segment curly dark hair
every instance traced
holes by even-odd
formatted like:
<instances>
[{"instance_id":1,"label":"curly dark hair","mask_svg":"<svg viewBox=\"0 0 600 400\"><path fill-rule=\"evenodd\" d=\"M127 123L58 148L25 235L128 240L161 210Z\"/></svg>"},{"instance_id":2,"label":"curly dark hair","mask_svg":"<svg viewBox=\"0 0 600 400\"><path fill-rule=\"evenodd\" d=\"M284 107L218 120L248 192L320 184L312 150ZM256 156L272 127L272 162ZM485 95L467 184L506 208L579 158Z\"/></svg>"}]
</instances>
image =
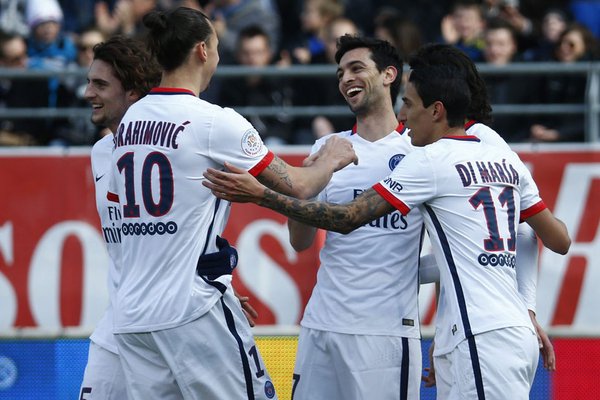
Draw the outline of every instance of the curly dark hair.
<instances>
[{"instance_id":1,"label":"curly dark hair","mask_svg":"<svg viewBox=\"0 0 600 400\"><path fill-rule=\"evenodd\" d=\"M135 39L123 36L114 36L106 41L95 45L93 49L94 55L94 60L100 60L112 66L115 75L126 91L133 90L142 97L148 93L151 89L159 84L161 79L162 71L158 64L148 51L143 43Z\"/></svg>"}]
</instances>

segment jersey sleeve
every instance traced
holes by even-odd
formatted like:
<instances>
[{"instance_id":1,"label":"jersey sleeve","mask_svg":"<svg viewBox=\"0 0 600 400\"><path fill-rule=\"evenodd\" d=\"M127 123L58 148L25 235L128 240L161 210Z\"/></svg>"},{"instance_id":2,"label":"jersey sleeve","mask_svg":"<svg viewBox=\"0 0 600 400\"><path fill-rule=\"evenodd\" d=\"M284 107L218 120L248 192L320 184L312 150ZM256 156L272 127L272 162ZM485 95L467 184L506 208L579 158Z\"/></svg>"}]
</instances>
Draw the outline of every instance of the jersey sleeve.
<instances>
[{"instance_id":1,"label":"jersey sleeve","mask_svg":"<svg viewBox=\"0 0 600 400\"><path fill-rule=\"evenodd\" d=\"M529 310L536 312L536 301L538 258L538 249L537 236L531 227L527 224L520 224L518 228L517 239L516 268L516 277L518 286L518 290Z\"/></svg>"},{"instance_id":2,"label":"jersey sleeve","mask_svg":"<svg viewBox=\"0 0 600 400\"><path fill-rule=\"evenodd\" d=\"M264 144L257 130L245 119L239 114L232 109L224 108L222 112L215 116L213 127L209 137L209 154L212 159L221 164L228 162L240 168L246 169L254 176L259 175L270 163L273 160L274 156Z\"/></svg>"},{"instance_id":3,"label":"jersey sleeve","mask_svg":"<svg viewBox=\"0 0 600 400\"><path fill-rule=\"evenodd\" d=\"M389 176L385 178L373 186L373 189L378 192L381 196L404 215L408 214L411 209L431 199L435 194L436 190L435 173L424 149L420 149L407 155L392 172Z\"/></svg>"},{"instance_id":4,"label":"jersey sleeve","mask_svg":"<svg viewBox=\"0 0 600 400\"><path fill-rule=\"evenodd\" d=\"M542 211L547 208L540 196L537 186L526 166L517 158L517 161L520 165L520 180L519 184L521 192L521 208L520 220L521 222L530 217Z\"/></svg>"}]
</instances>

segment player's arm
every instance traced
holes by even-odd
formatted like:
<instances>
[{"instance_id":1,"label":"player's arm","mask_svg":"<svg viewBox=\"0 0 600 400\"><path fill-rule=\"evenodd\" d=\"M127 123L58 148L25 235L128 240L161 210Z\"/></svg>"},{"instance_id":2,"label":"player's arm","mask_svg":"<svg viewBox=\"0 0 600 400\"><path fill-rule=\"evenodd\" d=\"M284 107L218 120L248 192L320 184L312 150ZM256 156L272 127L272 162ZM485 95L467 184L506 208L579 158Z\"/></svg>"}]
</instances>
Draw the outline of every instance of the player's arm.
<instances>
[{"instance_id":1,"label":"player's arm","mask_svg":"<svg viewBox=\"0 0 600 400\"><path fill-rule=\"evenodd\" d=\"M546 247L555 252L563 255L568 252L571 242L567 229L564 223L555 217L547 208L538 213L525 219L525 220L533 229L544 245Z\"/></svg>"},{"instance_id":2,"label":"player's arm","mask_svg":"<svg viewBox=\"0 0 600 400\"><path fill-rule=\"evenodd\" d=\"M358 159L352 148L352 144L347 140L333 135L319 150L318 155L309 167L295 167L288 164L275 155L273 161L256 177L262 184L275 191L288 195L303 199L310 198L314 196L324 188L331 178L333 173L341 169L352 162L357 163Z\"/></svg>"},{"instance_id":3,"label":"player's arm","mask_svg":"<svg viewBox=\"0 0 600 400\"><path fill-rule=\"evenodd\" d=\"M539 255L537 237L535 233L528 224L520 224L518 229L517 238L516 271L518 290L525 302L529 311L529 315L537 335L544 368L553 372L556 368L556 356L551 342L548 336L542 327L538 322L536 316L536 299L538 255Z\"/></svg>"},{"instance_id":4,"label":"player's arm","mask_svg":"<svg viewBox=\"0 0 600 400\"><path fill-rule=\"evenodd\" d=\"M516 278L519 292L525 301L527 308L535 313L536 309L537 268L538 264L538 247L537 236L531 227L527 224L519 224L518 228L517 237L516 270Z\"/></svg>"},{"instance_id":5,"label":"player's arm","mask_svg":"<svg viewBox=\"0 0 600 400\"><path fill-rule=\"evenodd\" d=\"M297 221L305 224L332 231L343 233L348 233L361 226L394 210L393 206L389 203L373 189L369 189L349 203L341 205L292 198L269 189L256 180L253 176L244 170L227 163L226 167L232 172L221 171L209 168L203 175L208 180L201 183L212 191L215 196L229 201L240 202L251 202L272 209Z\"/></svg>"},{"instance_id":6,"label":"player's arm","mask_svg":"<svg viewBox=\"0 0 600 400\"><path fill-rule=\"evenodd\" d=\"M288 219L288 230L290 239L290 243L294 249L299 252L308 249L313 243L316 235L317 229L309 225L304 224L299 222L292 219Z\"/></svg>"}]
</instances>

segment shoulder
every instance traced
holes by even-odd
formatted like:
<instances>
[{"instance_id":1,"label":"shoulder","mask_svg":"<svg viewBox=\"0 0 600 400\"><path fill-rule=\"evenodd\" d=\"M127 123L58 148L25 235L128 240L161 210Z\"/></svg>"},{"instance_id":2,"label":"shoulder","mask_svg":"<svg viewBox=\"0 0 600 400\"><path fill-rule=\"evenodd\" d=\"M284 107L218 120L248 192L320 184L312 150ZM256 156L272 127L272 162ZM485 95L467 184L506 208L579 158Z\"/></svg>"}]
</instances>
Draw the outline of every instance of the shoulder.
<instances>
[{"instance_id":1,"label":"shoulder","mask_svg":"<svg viewBox=\"0 0 600 400\"><path fill-rule=\"evenodd\" d=\"M111 133L98 140L93 146L91 152L92 157L93 159L94 155L108 151L112 152L114 145L113 139L114 137L112 133Z\"/></svg>"},{"instance_id":2,"label":"shoulder","mask_svg":"<svg viewBox=\"0 0 600 400\"><path fill-rule=\"evenodd\" d=\"M511 149L510 148L506 141L492 128L482 123L477 122L468 128L466 132L470 135L476 136L484 143L493 146L502 147L507 149Z\"/></svg>"}]
</instances>

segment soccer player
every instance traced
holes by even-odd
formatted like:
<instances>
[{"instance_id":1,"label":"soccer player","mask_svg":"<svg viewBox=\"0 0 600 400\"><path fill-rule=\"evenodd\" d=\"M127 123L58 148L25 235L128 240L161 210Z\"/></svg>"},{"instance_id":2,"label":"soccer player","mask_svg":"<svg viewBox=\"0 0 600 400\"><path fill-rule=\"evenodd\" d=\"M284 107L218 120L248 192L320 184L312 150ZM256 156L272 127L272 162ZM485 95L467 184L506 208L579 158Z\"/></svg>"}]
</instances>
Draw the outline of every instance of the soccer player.
<instances>
[{"instance_id":1,"label":"soccer player","mask_svg":"<svg viewBox=\"0 0 600 400\"><path fill-rule=\"evenodd\" d=\"M87 363L80 391L80 400L122 400L127 398L126 386L118 355L117 345L113 333L113 306L112 302L119 278L119 273L114 262L118 258L121 235L119 229L121 213L114 203L107 201L107 195L113 145L113 134L109 133L94 145L91 152L92 173L94 178L96 195L96 204L102 227L102 233L107 246L109 258L108 277L109 304L105 313L92 333ZM161 72L160 68L141 42L125 37L116 36L95 46L93 61L88 72L88 82L84 96L91 104L93 109L91 120L96 125L108 128L112 132L116 131L118 124L128 107L144 95L160 81Z\"/></svg>"},{"instance_id":2,"label":"soccer player","mask_svg":"<svg viewBox=\"0 0 600 400\"><path fill-rule=\"evenodd\" d=\"M114 310L114 330L130 397L134 399L162 398L213 399L274 399L276 395L240 306L231 289L231 273L237 258L236 252L220 235L226 223L230 205L217 198L201 185L202 173L208 167L220 168L229 161L257 176L269 186L294 196L309 197L321 189L335 171L357 160L349 142L338 137L328 141L313 165L305 168L295 168L287 165L266 148L252 125L234 111L201 100L197 97L209 84L219 60L217 35L209 19L202 12L187 8L178 8L165 12L153 11L142 20L148 29L148 44L163 69L160 85L128 109L115 132L110 199L117 201L122 210L121 251L119 263L122 267Z\"/></svg>"},{"instance_id":3,"label":"soccer player","mask_svg":"<svg viewBox=\"0 0 600 400\"><path fill-rule=\"evenodd\" d=\"M517 290L515 266L517 228L520 219L530 224L545 246L560 254L567 254L571 241L565 226L544 205L528 170L515 153L482 143L477 137L465 134L464 123L471 96L464 71L453 65L431 65L411 58L411 71L400 116L410 129L412 144L421 148L407 155L391 174L349 203L341 205L294 199L265 188L243 170L227 163L230 173L209 168L203 175L209 180L202 183L220 198L232 201L250 201L273 209L299 221L326 229L347 233L396 209L407 215L413 207L421 210L432 241L435 257L440 270L442 306L437 310L435 358L438 381L446 383L438 390L439 398L499 399L528 397L539 355L536 335L523 299Z\"/></svg>"},{"instance_id":4,"label":"soccer player","mask_svg":"<svg viewBox=\"0 0 600 400\"><path fill-rule=\"evenodd\" d=\"M466 78L471 94L471 100L467 113L465 128L467 134L476 136L485 143L505 149L510 150L509 146L499 134L488 126L492 119L490 106L485 83L472 60L467 54L454 46L445 44L432 44L420 47L417 58L420 62L432 65L450 64L456 66L466 73ZM544 330L536 320L536 291L538 256L538 245L535 233L528 224L522 223L519 227L517 235L517 251L516 268L518 288L527 306L530 317L537 333L544 367L551 371L556 370L556 359L552 343ZM425 378L426 386L433 386L435 382L435 376L432 361L429 373Z\"/></svg>"},{"instance_id":5,"label":"soccer player","mask_svg":"<svg viewBox=\"0 0 600 400\"><path fill-rule=\"evenodd\" d=\"M419 399L421 372L420 328L418 310L418 271L420 246L424 228L421 214L417 210L405 216L395 211L359 228L348 235L328 231L320 257L321 261L315 286L302 318L293 379L293 400L398 399ZM410 140L402 124L398 123L393 107L401 85L402 61L393 46L382 40L346 35L338 39L336 58L339 90L356 116L355 128L334 135L350 140L361 162L337 171L318 199L335 203L347 203L390 173L406 154L412 151ZM314 240L316 228L289 219L290 242L297 251L307 249ZM313 148L314 154L329 136L317 140Z\"/></svg>"}]
</instances>

